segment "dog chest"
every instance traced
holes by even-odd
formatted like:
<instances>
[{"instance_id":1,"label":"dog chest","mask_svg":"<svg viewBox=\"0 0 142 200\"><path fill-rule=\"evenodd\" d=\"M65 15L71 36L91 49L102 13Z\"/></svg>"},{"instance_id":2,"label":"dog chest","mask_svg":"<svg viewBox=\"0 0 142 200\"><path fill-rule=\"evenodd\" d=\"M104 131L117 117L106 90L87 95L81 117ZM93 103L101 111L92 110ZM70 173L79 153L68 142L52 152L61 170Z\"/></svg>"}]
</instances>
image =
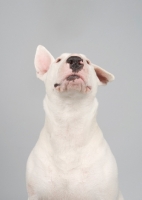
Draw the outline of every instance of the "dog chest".
<instances>
[{"instance_id":1,"label":"dog chest","mask_svg":"<svg viewBox=\"0 0 142 200\"><path fill-rule=\"evenodd\" d=\"M113 160L113 156L109 152L106 154L103 152L92 162L88 165L90 159L92 157L92 161L94 156L93 151L90 155L90 158L86 161L82 160L82 163L78 163L75 168L71 168L70 166L66 166L66 170L62 169L58 166L55 165L58 163L51 163L49 157L49 162L43 163L39 163L39 159L37 165L35 165L33 172L35 174L29 173L32 177L34 190L37 194L37 196L43 197L43 199L55 200L59 199L63 200L76 200L80 199L94 200L94 196L98 200L104 199L105 200L113 200L115 195L117 194L117 169L115 165L115 160ZM106 158L103 158L105 154ZM87 166L85 163L87 162ZM65 169L65 165L64 168Z\"/></svg>"}]
</instances>

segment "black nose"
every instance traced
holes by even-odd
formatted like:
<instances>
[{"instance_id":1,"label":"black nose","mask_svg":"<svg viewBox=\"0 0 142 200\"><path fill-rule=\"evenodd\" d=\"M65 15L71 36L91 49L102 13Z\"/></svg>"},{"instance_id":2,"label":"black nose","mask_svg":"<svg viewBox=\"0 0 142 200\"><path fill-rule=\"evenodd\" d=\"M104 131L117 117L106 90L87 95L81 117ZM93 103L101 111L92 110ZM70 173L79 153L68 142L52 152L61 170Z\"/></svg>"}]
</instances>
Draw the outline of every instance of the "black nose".
<instances>
[{"instance_id":1,"label":"black nose","mask_svg":"<svg viewBox=\"0 0 142 200\"><path fill-rule=\"evenodd\" d=\"M70 64L70 68L71 68L73 72L77 72L81 70L83 68L84 64L83 63L83 59L77 56L72 56L68 58L66 62Z\"/></svg>"}]
</instances>

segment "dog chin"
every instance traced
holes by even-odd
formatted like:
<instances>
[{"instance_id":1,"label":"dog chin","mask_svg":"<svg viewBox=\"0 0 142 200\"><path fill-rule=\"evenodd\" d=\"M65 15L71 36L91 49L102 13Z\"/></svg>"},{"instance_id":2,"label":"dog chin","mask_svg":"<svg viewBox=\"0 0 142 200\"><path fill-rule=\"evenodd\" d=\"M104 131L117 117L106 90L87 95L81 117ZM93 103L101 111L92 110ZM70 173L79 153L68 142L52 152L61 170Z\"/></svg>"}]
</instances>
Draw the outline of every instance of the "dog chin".
<instances>
[{"instance_id":1,"label":"dog chin","mask_svg":"<svg viewBox=\"0 0 142 200\"><path fill-rule=\"evenodd\" d=\"M66 79L60 84L55 84L54 86L56 90L60 92L73 91L77 91L82 93L86 93L90 91L91 89L91 87L87 86L84 81L80 78L74 80L70 80Z\"/></svg>"}]
</instances>

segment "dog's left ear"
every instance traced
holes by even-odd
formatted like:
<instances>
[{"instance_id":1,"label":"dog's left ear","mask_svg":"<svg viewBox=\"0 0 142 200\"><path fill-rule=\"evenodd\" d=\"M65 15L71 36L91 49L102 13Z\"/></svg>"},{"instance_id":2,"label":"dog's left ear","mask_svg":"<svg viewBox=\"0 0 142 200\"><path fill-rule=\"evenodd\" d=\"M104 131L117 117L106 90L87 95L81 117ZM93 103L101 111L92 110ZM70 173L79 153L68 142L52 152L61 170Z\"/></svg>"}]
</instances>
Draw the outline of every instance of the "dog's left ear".
<instances>
[{"instance_id":1,"label":"dog's left ear","mask_svg":"<svg viewBox=\"0 0 142 200\"><path fill-rule=\"evenodd\" d=\"M34 62L35 63L36 73L37 77L42 80L44 80L45 75L49 68L51 64L55 59L54 58L46 48L41 45L40 44L37 48Z\"/></svg>"},{"instance_id":2,"label":"dog's left ear","mask_svg":"<svg viewBox=\"0 0 142 200\"><path fill-rule=\"evenodd\" d=\"M114 75L105 70L100 67L95 65L94 69L95 69L96 74L99 80L99 85L105 85L109 82L114 80L115 79Z\"/></svg>"}]
</instances>

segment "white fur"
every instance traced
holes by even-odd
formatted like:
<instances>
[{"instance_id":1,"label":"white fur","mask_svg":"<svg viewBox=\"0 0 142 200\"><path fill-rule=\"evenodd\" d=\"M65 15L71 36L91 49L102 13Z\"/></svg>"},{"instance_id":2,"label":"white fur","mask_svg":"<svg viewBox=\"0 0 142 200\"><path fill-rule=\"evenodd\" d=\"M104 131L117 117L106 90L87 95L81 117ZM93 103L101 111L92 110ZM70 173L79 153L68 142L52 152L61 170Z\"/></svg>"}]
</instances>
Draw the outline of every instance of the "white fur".
<instances>
[{"instance_id":1,"label":"white fur","mask_svg":"<svg viewBox=\"0 0 142 200\"><path fill-rule=\"evenodd\" d=\"M27 166L27 180L28 200L124 200L119 190L117 172L117 167L115 159L107 143L104 138L102 133L97 123L96 118L98 103L96 98L97 86L113 80L114 76L101 68L91 63L89 64L86 62L87 58L81 54L63 54L59 57L60 61L54 59L52 55L43 47L39 46L36 53L35 60L35 65L38 78L44 81L46 89L46 95L44 100L45 118L45 123L38 140L28 159ZM66 77L73 73L68 63L66 63L67 58L73 55L83 58L84 68L77 73L81 78L74 81L67 81ZM61 84L54 88L55 83Z\"/></svg>"}]
</instances>

